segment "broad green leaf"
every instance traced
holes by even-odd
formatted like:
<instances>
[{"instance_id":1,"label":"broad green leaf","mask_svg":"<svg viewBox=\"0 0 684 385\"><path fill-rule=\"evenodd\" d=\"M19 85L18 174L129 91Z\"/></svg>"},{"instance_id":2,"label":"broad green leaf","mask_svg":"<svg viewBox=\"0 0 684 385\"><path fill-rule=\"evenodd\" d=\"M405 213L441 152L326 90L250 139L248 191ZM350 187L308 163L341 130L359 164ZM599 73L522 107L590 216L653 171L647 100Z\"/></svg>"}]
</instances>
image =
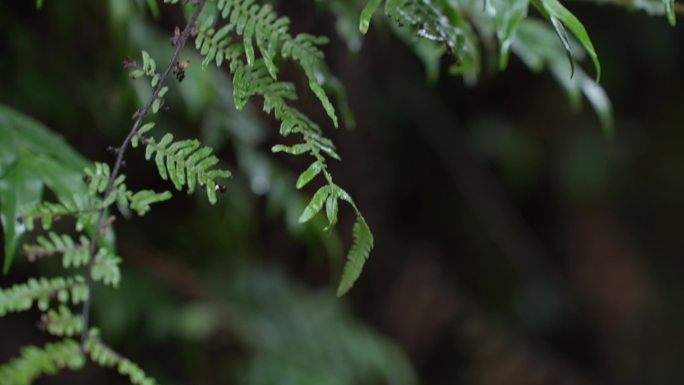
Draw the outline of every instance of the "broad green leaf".
<instances>
[{"instance_id":1,"label":"broad green leaf","mask_svg":"<svg viewBox=\"0 0 684 385\"><path fill-rule=\"evenodd\" d=\"M574 34L591 58L595 67L596 75L596 82L600 81L601 73L601 67L596 52L583 24L564 6L557 0L539 0L544 10L548 12L548 16L557 18L559 20Z\"/></svg>"},{"instance_id":2,"label":"broad green leaf","mask_svg":"<svg viewBox=\"0 0 684 385\"><path fill-rule=\"evenodd\" d=\"M529 4L529 0L493 0L492 5L496 11L495 22L500 51L499 56L499 68L503 69L507 67L510 53L510 49L518 28L522 21L527 15Z\"/></svg>"},{"instance_id":3,"label":"broad green leaf","mask_svg":"<svg viewBox=\"0 0 684 385\"><path fill-rule=\"evenodd\" d=\"M4 174L0 180L0 215L5 235L4 241L5 245L4 251L5 255L3 270L4 274L8 272L14 257L19 240L25 231L25 226L17 222L19 215L18 209L24 206L37 204L41 198L43 190L43 183L36 175L30 159L33 155L25 151L21 151L15 164Z\"/></svg>"},{"instance_id":4,"label":"broad green leaf","mask_svg":"<svg viewBox=\"0 0 684 385\"><path fill-rule=\"evenodd\" d=\"M65 142L63 138L50 131L50 130L39 122L8 107L0 104L0 132L4 130L4 133L0 134L3 140L11 140L11 146L15 148L25 148L33 153L43 154L49 157L53 158L67 167L80 170L87 166L88 162Z\"/></svg>"},{"instance_id":5,"label":"broad green leaf","mask_svg":"<svg viewBox=\"0 0 684 385\"><path fill-rule=\"evenodd\" d=\"M568 61L570 65L570 75L571 79L574 75L575 69L575 62L574 57L567 32L564 27L560 20L553 16L550 16L550 20L562 44L564 49L567 56Z\"/></svg>"},{"instance_id":6,"label":"broad green leaf","mask_svg":"<svg viewBox=\"0 0 684 385\"><path fill-rule=\"evenodd\" d=\"M48 158L42 156L38 156L33 158L30 165L34 174L42 180L47 187L59 196L72 196L75 194L82 194L86 192L86 186L82 180L83 175L82 170L79 170L67 167Z\"/></svg>"},{"instance_id":7,"label":"broad green leaf","mask_svg":"<svg viewBox=\"0 0 684 385\"><path fill-rule=\"evenodd\" d=\"M675 4L675 0L663 0L663 2L668 20L670 24L673 28L676 24Z\"/></svg>"},{"instance_id":8,"label":"broad green leaf","mask_svg":"<svg viewBox=\"0 0 684 385\"><path fill-rule=\"evenodd\" d=\"M359 30L364 34L366 34L369 28L372 17L382 0L370 0L367 4L362 11L360 19Z\"/></svg>"},{"instance_id":9,"label":"broad green leaf","mask_svg":"<svg viewBox=\"0 0 684 385\"><path fill-rule=\"evenodd\" d=\"M18 210L24 206L37 204L41 198L45 185L60 196L71 196L75 193L85 191L85 186L81 180L81 171L88 163L68 146L65 141L38 122L8 107L0 105L0 214L3 226L5 243L5 254L4 269L6 273L11 265L18 241L25 230L24 226L17 223Z\"/></svg>"},{"instance_id":10,"label":"broad green leaf","mask_svg":"<svg viewBox=\"0 0 684 385\"><path fill-rule=\"evenodd\" d=\"M299 219L299 223L304 223L308 221L322 209L326 199L330 193L331 189L329 185L327 185L322 187L316 192L307 206L302 213Z\"/></svg>"}]
</instances>

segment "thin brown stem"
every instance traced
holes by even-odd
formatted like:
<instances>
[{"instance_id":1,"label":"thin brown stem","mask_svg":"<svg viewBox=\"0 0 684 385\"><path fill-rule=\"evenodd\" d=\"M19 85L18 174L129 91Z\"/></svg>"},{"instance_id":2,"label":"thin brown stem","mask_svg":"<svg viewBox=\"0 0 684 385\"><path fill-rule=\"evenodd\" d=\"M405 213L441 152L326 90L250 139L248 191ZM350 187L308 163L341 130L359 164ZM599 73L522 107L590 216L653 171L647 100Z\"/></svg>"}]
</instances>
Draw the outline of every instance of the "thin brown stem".
<instances>
[{"instance_id":1,"label":"thin brown stem","mask_svg":"<svg viewBox=\"0 0 684 385\"><path fill-rule=\"evenodd\" d=\"M104 195L105 199L114 192L114 181L118 176L124 160L125 151L129 148L131 141L137 133L142 124L144 119L152 109L154 103L159 97L159 95L168 77L174 68L178 66L180 55L182 50L195 27L198 18L206 3L206 0L198 0L195 12L186 26L180 35L174 38L175 51L169 64L160 77L160 79L150 99L142 110L138 110L134 116L135 120L131 130L120 147L117 150L117 157L115 161L113 169L109 178L107 188ZM105 233L110 223L106 218L105 209L99 209L98 216L97 226L91 237L88 265L88 273L86 279L86 284L88 288L88 296L83 306L82 316L83 322L83 331L81 337L81 344L84 345L88 338L90 313L93 295L92 291L93 283L92 271L94 265L98 238Z\"/></svg>"}]
</instances>

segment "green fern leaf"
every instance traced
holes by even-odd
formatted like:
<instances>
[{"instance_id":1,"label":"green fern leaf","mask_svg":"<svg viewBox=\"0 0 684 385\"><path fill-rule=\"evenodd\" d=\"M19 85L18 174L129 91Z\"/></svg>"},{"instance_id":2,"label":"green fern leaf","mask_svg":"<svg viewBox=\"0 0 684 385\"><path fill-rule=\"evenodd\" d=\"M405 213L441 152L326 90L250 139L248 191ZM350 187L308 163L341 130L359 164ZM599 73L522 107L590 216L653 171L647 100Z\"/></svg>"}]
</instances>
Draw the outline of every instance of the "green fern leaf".
<instances>
[{"instance_id":1,"label":"green fern leaf","mask_svg":"<svg viewBox=\"0 0 684 385\"><path fill-rule=\"evenodd\" d=\"M142 216L149 212L151 208L150 205L156 203L166 201L172 198L172 194L167 191L160 193L150 190L143 190L138 192L130 194L127 198L130 202L130 208L134 210L140 216Z\"/></svg>"},{"instance_id":2,"label":"green fern leaf","mask_svg":"<svg viewBox=\"0 0 684 385\"><path fill-rule=\"evenodd\" d=\"M51 278L31 278L25 283L20 283L6 289L0 289L0 316L10 313L25 311L31 309L35 302L41 310L46 310L49 306L51 298L56 297L60 302L65 303L70 300L74 304L82 303L88 296L87 287L83 278L79 276L65 278L61 277Z\"/></svg>"},{"instance_id":3,"label":"green fern leaf","mask_svg":"<svg viewBox=\"0 0 684 385\"><path fill-rule=\"evenodd\" d=\"M374 245L374 241L373 236L365 220L362 216L358 215L353 228L354 243L347 256L347 261L344 268L341 281L338 287L337 295L342 296L351 289L359 277Z\"/></svg>"},{"instance_id":4,"label":"green fern leaf","mask_svg":"<svg viewBox=\"0 0 684 385\"><path fill-rule=\"evenodd\" d=\"M65 217L71 216L77 218L76 227L76 231L81 231L86 227L94 225L97 221L99 210L105 207L101 201L97 198L87 194L83 195L79 194L74 194L71 198L59 197L59 203L49 202L43 202L32 207L19 209L22 213L20 219L26 226L28 230L33 230L34 226L34 221L39 221L43 228L47 230L51 228L53 221Z\"/></svg>"},{"instance_id":5,"label":"green fern leaf","mask_svg":"<svg viewBox=\"0 0 684 385\"><path fill-rule=\"evenodd\" d=\"M218 0L217 7L221 16L228 23L216 31L214 28L214 20L210 19L201 24L199 30L203 33L196 39L196 46L205 58L204 65L214 61L220 66L226 54L224 48L230 44L229 33L233 32L242 37L242 49L249 67L254 66L259 61L255 56L254 40L259 51L265 70L274 81L277 77L277 67L274 61L279 52L283 58L290 58L297 62L304 72L311 90L319 100L335 126L338 127L338 119L335 109L325 91L324 86L329 72L323 60L324 55L319 46L328 43L327 37L318 37L306 34L291 35L289 31L290 23L288 17L278 17L270 4L261 5L252 0Z\"/></svg>"},{"instance_id":6,"label":"green fern leaf","mask_svg":"<svg viewBox=\"0 0 684 385\"><path fill-rule=\"evenodd\" d=\"M149 160L154 156L158 171L162 179L166 180L171 179L175 187L180 190L186 187L189 194L193 193L197 184L206 188L208 198L212 204L216 204L216 190L221 188L214 180L228 178L232 176L228 170L215 168L219 161L210 147L202 146L198 140L184 140L173 142L173 135L168 133L158 142L153 138L144 138L144 142L147 143L145 158ZM164 200L168 194L155 195L156 199Z\"/></svg>"},{"instance_id":7,"label":"green fern leaf","mask_svg":"<svg viewBox=\"0 0 684 385\"><path fill-rule=\"evenodd\" d=\"M492 0L492 5L496 11L495 20L497 36L499 43L499 68L504 69L508 64L511 46L516 35L517 30L520 24L527 16L529 5L529 0Z\"/></svg>"},{"instance_id":8,"label":"green fern leaf","mask_svg":"<svg viewBox=\"0 0 684 385\"><path fill-rule=\"evenodd\" d=\"M80 243L76 243L69 235L64 234L60 235L50 231L47 238L43 236L38 236L36 245L24 245L23 252L31 261L43 257L52 256L56 254L63 254L62 263L63 267L66 268L85 266L89 258L89 239L84 236L80 236Z\"/></svg>"},{"instance_id":9,"label":"green fern leaf","mask_svg":"<svg viewBox=\"0 0 684 385\"><path fill-rule=\"evenodd\" d=\"M58 373L62 369L78 370L83 368L85 364L85 359L81 351L80 343L72 339L64 339L66 340L47 344L41 348L34 346L28 346L21 349L21 357L13 359L4 365L0 366L0 384L5 385L30 385L38 378L44 375L53 375Z\"/></svg>"},{"instance_id":10,"label":"green fern leaf","mask_svg":"<svg viewBox=\"0 0 684 385\"><path fill-rule=\"evenodd\" d=\"M323 136L321 128L300 111L288 104L292 100L296 100L296 93L292 84L275 80L268 72L267 65L263 60L256 59L251 65L243 62L241 45L229 44L225 38L221 40L217 38L220 32L214 31L209 24L198 30L197 45L200 49L200 53L205 56L205 63L211 62L222 52L222 57L226 59L233 77L234 98L236 107L241 110L253 95L260 95L264 98L263 109L281 122L280 133L283 137L295 134L301 135L303 142L293 145L274 145L272 152L283 152L295 155L310 154L316 159L313 165L300 176L297 183L298 189L307 184L319 173L323 173L328 183L318 190L300 216L299 222L307 222L325 206L328 219L331 226L336 223L339 208L337 200L341 199L350 203L360 219L359 224L355 226L359 241L350 254L349 268L344 279L344 288L340 293L346 292L357 278L372 246L372 236L350 196L334 184L326 165L326 156L338 160L340 159L331 140ZM311 55L321 59L316 52L316 44L322 43L312 36L302 35L293 42L284 42L285 55L303 61ZM359 269L354 271L353 266Z\"/></svg>"}]
</instances>

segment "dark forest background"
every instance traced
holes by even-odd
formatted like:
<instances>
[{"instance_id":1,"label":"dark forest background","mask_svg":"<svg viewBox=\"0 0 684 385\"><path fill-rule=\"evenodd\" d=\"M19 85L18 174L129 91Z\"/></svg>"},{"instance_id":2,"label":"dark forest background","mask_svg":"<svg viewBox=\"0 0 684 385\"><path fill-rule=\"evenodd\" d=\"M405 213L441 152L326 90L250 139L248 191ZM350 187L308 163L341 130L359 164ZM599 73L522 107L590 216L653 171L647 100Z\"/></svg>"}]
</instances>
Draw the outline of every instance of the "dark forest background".
<instances>
[{"instance_id":1,"label":"dark forest background","mask_svg":"<svg viewBox=\"0 0 684 385\"><path fill-rule=\"evenodd\" d=\"M217 207L182 193L144 218L115 222L119 251L125 260L121 290L96 292L96 320L111 344L165 384L472 384L476 385L579 384L684 384L684 258L684 150L684 52L682 27L670 28L665 18L582 2L567 4L587 26L603 65L602 83L614 106L615 139L607 139L594 112L586 106L576 111L549 74L533 74L515 58L505 72L487 76L472 88L444 71L436 82L427 82L425 69L409 48L379 20L362 42L337 34L344 27L333 11L338 2L276 1L279 12L292 18L294 31L328 35L327 62L346 87L356 124L354 130L325 127L344 160L332 169L340 184L353 194L375 234L376 247L357 286L341 300L334 295L354 213L343 211L339 233L322 231L323 221L301 227L295 221L310 191L296 192L293 180L308 164L268 151L278 140L276 123L259 112L260 105L235 113L228 76L215 70L201 72L200 59L187 49L192 64L185 82L171 85L170 110L159 117L158 126L183 138L197 137L217 149L235 175ZM185 20L177 7L160 5L157 17L143 4L124 0L63 2L47 0L39 12L32 1L0 1L0 102L34 117L64 136L75 149L91 160L112 162L106 147L119 143L130 127L130 117L146 96L145 86L128 79L121 62L145 48L164 66L172 49L167 37ZM0 318L0 361L15 355L21 345L43 341L32 313ZM121 377L95 367L40 381L45 384L123 383ZM130 154L126 171L133 186L167 188L139 152ZM0 277L2 287L24 279L42 267L18 259L9 275ZM327 122L313 95L302 93L300 104L317 122ZM283 75L305 90L302 74L290 67Z\"/></svg>"}]
</instances>

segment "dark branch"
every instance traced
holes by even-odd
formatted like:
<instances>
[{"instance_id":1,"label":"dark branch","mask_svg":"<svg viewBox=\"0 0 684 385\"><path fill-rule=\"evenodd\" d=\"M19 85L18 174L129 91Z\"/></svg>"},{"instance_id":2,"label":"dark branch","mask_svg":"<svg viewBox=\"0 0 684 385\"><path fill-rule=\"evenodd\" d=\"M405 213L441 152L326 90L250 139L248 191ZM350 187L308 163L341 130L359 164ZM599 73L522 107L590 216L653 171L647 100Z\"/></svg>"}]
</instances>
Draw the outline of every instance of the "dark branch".
<instances>
[{"instance_id":1,"label":"dark branch","mask_svg":"<svg viewBox=\"0 0 684 385\"><path fill-rule=\"evenodd\" d=\"M114 192L114 182L117 177L124 163L124 156L133 138L137 133L142 124L144 119L152 109L153 104L159 97L160 92L173 69L178 67L181 52L191 34L195 28L196 22L206 3L206 0L198 0L195 12L183 31L174 39L175 51L169 64L161 76L159 82L155 88L151 97L143 109L136 112L134 116L135 121L130 132L116 152L117 156L113 169L108 181L108 185L104 195L105 199ZM106 217L104 208L99 210L96 230L92 233L89 252L88 271L86 279L86 284L88 288L88 296L83 306L82 316L83 322L83 332L81 336L81 344L83 347L88 338L90 312L93 294L92 293L93 279L92 274L97 246L97 241L100 236L105 233L108 227L111 223Z\"/></svg>"}]
</instances>

